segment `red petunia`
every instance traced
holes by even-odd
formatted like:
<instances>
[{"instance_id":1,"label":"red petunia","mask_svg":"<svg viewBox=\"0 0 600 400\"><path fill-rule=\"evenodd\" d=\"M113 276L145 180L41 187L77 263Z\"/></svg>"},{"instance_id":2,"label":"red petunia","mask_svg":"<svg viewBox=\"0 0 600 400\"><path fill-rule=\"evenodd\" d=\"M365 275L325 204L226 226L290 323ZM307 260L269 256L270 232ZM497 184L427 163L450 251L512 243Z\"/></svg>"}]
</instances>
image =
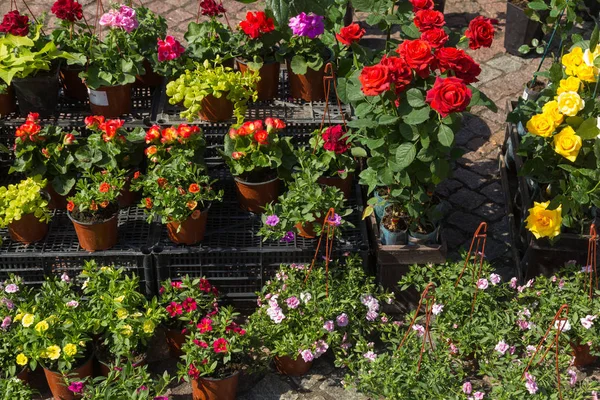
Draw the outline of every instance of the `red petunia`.
<instances>
[{"instance_id":1,"label":"red petunia","mask_svg":"<svg viewBox=\"0 0 600 400\"><path fill-rule=\"evenodd\" d=\"M166 310L169 314L171 318L173 318L183 313L183 310L182 305L175 302L171 302L166 308Z\"/></svg>"},{"instance_id":2,"label":"red petunia","mask_svg":"<svg viewBox=\"0 0 600 400\"><path fill-rule=\"evenodd\" d=\"M357 42L365 35L366 31L365 29L361 27L358 23L353 23L341 28L339 33L336 33L336 39L345 46L349 46L353 43Z\"/></svg>"},{"instance_id":3,"label":"red petunia","mask_svg":"<svg viewBox=\"0 0 600 400\"><path fill-rule=\"evenodd\" d=\"M55 14L57 18L71 22L74 22L83 18L83 13L81 4L74 0L58 0L52 5L51 12Z\"/></svg>"},{"instance_id":4,"label":"red petunia","mask_svg":"<svg viewBox=\"0 0 600 400\"><path fill-rule=\"evenodd\" d=\"M198 330L199 328L200 333L205 333L213 330L212 324L212 320L209 318L203 318L197 325Z\"/></svg>"},{"instance_id":5,"label":"red petunia","mask_svg":"<svg viewBox=\"0 0 600 400\"><path fill-rule=\"evenodd\" d=\"M256 12L247 12L245 20L241 21L239 25L243 32L249 36L253 39L259 38L262 34L271 32L275 29L273 19L268 17L263 11L258 11Z\"/></svg>"},{"instance_id":6,"label":"red petunia","mask_svg":"<svg viewBox=\"0 0 600 400\"><path fill-rule=\"evenodd\" d=\"M183 309L188 313L189 313L196 310L197 309L197 305L196 301L192 298L189 297L185 299L182 304Z\"/></svg>"},{"instance_id":7,"label":"red petunia","mask_svg":"<svg viewBox=\"0 0 600 400\"><path fill-rule=\"evenodd\" d=\"M17 36L27 36L29 32L29 21L28 16L20 14L18 10L13 10L4 15L3 20L1 25L0 23L0 32L7 33Z\"/></svg>"},{"instance_id":8,"label":"red petunia","mask_svg":"<svg viewBox=\"0 0 600 400\"><path fill-rule=\"evenodd\" d=\"M223 338L219 338L213 342L213 348L216 354L217 353L226 353L228 350L227 345L228 347L228 342L227 340Z\"/></svg>"}]
</instances>

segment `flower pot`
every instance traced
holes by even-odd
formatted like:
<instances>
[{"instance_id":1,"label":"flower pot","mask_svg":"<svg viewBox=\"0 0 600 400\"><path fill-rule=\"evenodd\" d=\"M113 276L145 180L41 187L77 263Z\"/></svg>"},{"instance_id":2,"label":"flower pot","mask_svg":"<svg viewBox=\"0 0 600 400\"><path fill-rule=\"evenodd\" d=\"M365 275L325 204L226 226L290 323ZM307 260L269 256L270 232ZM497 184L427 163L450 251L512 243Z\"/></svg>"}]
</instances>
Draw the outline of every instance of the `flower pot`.
<instances>
[{"instance_id":1,"label":"flower pot","mask_svg":"<svg viewBox=\"0 0 600 400\"><path fill-rule=\"evenodd\" d=\"M314 101L325 101L324 85L323 81L325 64L320 70L316 71L308 67L306 74L302 75L295 74L291 69L290 62L288 62L288 67L289 81L291 97L295 99L300 99L311 102Z\"/></svg>"},{"instance_id":2,"label":"flower pot","mask_svg":"<svg viewBox=\"0 0 600 400\"><path fill-rule=\"evenodd\" d=\"M16 104L13 87L8 85L7 92L8 93L0 94L0 117L4 117L16 112L17 108L16 109Z\"/></svg>"},{"instance_id":3,"label":"flower pot","mask_svg":"<svg viewBox=\"0 0 600 400\"><path fill-rule=\"evenodd\" d=\"M34 243L43 239L46 235L48 231L48 224L44 222L40 222L34 215L32 212L28 214L22 215L21 219L10 223L8 227L9 233L12 240L26 244Z\"/></svg>"},{"instance_id":4,"label":"flower pot","mask_svg":"<svg viewBox=\"0 0 600 400\"><path fill-rule=\"evenodd\" d=\"M20 380L24 383L29 383L29 369L26 365L21 371L16 374L16 378Z\"/></svg>"},{"instance_id":5,"label":"flower pot","mask_svg":"<svg viewBox=\"0 0 600 400\"><path fill-rule=\"evenodd\" d=\"M49 210L64 210L67 205L67 196L59 195L55 190L52 185L52 183L48 183L44 189L48 194L50 196L50 200L48 206Z\"/></svg>"},{"instance_id":6,"label":"flower pot","mask_svg":"<svg viewBox=\"0 0 600 400\"><path fill-rule=\"evenodd\" d=\"M119 208L126 208L131 206L136 203L140 197L140 193L135 191L131 191L131 181L133 174L129 173L125 178L125 183L123 187L117 200L118 202Z\"/></svg>"},{"instance_id":7,"label":"flower pot","mask_svg":"<svg viewBox=\"0 0 600 400\"><path fill-rule=\"evenodd\" d=\"M299 354L296 359L286 356L281 357L277 356L274 359L275 365L278 371L284 375L293 376L301 376L307 373L311 367L313 362L305 362Z\"/></svg>"},{"instance_id":8,"label":"flower pot","mask_svg":"<svg viewBox=\"0 0 600 400\"><path fill-rule=\"evenodd\" d=\"M62 84L63 91L65 96L69 98L74 99L81 102L86 102L88 99L88 95L87 88L83 80L79 77L79 73L83 71L83 68L71 68L67 66L60 69L60 76Z\"/></svg>"},{"instance_id":9,"label":"flower pot","mask_svg":"<svg viewBox=\"0 0 600 400\"><path fill-rule=\"evenodd\" d=\"M160 86L163 82L164 77L154 72L151 63L146 59L143 60L143 66L146 71L144 75L137 75L136 80L133 85L133 87L146 88L152 88Z\"/></svg>"},{"instance_id":10,"label":"flower pot","mask_svg":"<svg viewBox=\"0 0 600 400\"><path fill-rule=\"evenodd\" d=\"M578 345L570 342L571 347L573 351L574 358L573 365L576 367L582 367L587 366L596 362L598 357L590 354L590 346L587 344Z\"/></svg>"},{"instance_id":11,"label":"flower pot","mask_svg":"<svg viewBox=\"0 0 600 400\"><path fill-rule=\"evenodd\" d=\"M181 349L186 340L188 335L183 333L181 329L167 329L165 333L167 343L169 347L171 354L175 357L179 358L183 353Z\"/></svg>"},{"instance_id":12,"label":"flower pot","mask_svg":"<svg viewBox=\"0 0 600 400\"><path fill-rule=\"evenodd\" d=\"M91 252L110 249L117 243L118 233L118 212L109 219L101 222L85 223L79 222L74 219L69 211L68 215L74 226L80 245L83 249Z\"/></svg>"},{"instance_id":13,"label":"flower pot","mask_svg":"<svg viewBox=\"0 0 600 400\"><path fill-rule=\"evenodd\" d=\"M426 245L439 244L439 235L440 227L438 224L431 232L427 233L421 233L417 232L409 231L408 240L409 244L418 245Z\"/></svg>"},{"instance_id":14,"label":"flower pot","mask_svg":"<svg viewBox=\"0 0 600 400\"><path fill-rule=\"evenodd\" d=\"M517 50L524 44L530 45L532 40L535 38L541 40L543 36L542 24L536 21L530 20L525 13L523 9L512 3L507 0L506 23L504 45L506 51L513 55L522 56L522 54Z\"/></svg>"},{"instance_id":15,"label":"flower pot","mask_svg":"<svg viewBox=\"0 0 600 400\"><path fill-rule=\"evenodd\" d=\"M50 389L55 400L72 400L76 398L75 394L69 390L61 373L49 370L44 367L44 373ZM84 364L67 374L73 379L77 379L81 380L92 375L93 369L93 354Z\"/></svg>"},{"instance_id":16,"label":"flower pot","mask_svg":"<svg viewBox=\"0 0 600 400\"><path fill-rule=\"evenodd\" d=\"M316 234L314 230L314 226L312 222L305 222L304 224L300 223L295 224L295 228L297 229L298 233L298 235L304 238L308 239L312 239L316 237Z\"/></svg>"},{"instance_id":17,"label":"flower pot","mask_svg":"<svg viewBox=\"0 0 600 400\"><path fill-rule=\"evenodd\" d=\"M227 97L228 92L222 94L221 98L217 98L212 95L209 95L203 98L201 102L201 110L199 111L199 115L202 120L213 122L229 121L233 116L233 111L234 105Z\"/></svg>"},{"instance_id":18,"label":"flower pot","mask_svg":"<svg viewBox=\"0 0 600 400\"><path fill-rule=\"evenodd\" d=\"M277 97L279 85L280 66L279 62L273 61L275 62L265 63L259 70L260 81L257 83L258 101L267 101L272 100ZM239 70L243 73L249 70L248 66L243 60L237 59L237 65Z\"/></svg>"},{"instance_id":19,"label":"flower pot","mask_svg":"<svg viewBox=\"0 0 600 400\"><path fill-rule=\"evenodd\" d=\"M379 223L383 217L385 210L389 204L379 193L378 189L376 189L373 196L379 200L378 205L374 206L374 211L376 218L377 223Z\"/></svg>"},{"instance_id":20,"label":"flower pot","mask_svg":"<svg viewBox=\"0 0 600 400\"><path fill-rule=\"evenodd\" d=\"M407 230L397 231L391 231L387 229L384 225L383 220L380 224L380 239L382 245L403 245L407 244L408 240L408 235Z\"/></svg>"},{"instance_id":21,"label":"flower pot","mask_svg":"<svg viewBox=\"0 0 600 400\"><path fill-rule=\"evenodd\" d=\"M201 377L192 381L192 396L193 400L235 400L237 391L238 384L239 372L237 372L232 375L223 379L216 379Z\"/></svg>"},{"instance_id":22,"label":"flower pot","mask_svg":"<svg viewBox=\"0 0 600 400\"><path fill-rule=\"evenodd\" d=\"M195 219L190 216L184 221L182 223L176 222L171 222L167 224L167 228L169 237L173 242L179 244L192 245L196 244L204 239L207 221L207 217L210 206L210 204L206 209L201 212L199 217ZM181 228L178 233L177 231L180 226Z\"/></svg>"},{"instance_id":23,"label":"flower pot","mask_svg":"<svg viewBox=\"0 0 600 400\"><path fill-rule=\"evenodd\" d=\"M434 5L434 9L439 12L444 13L445 7L445 0L433 0Z\"/></svg>"},{"instance_id":24,"label":"flower pot","mask_svg":"<svg viewBox=\"0 0 600 400\"><path fill-rule=\"evenodd\" d=\"M324 185L338 188L343 193L345 198L348 199L350 198L352 191L354 173L348 173L346 178L342 178L338 176L336 177L327 177L323 176L318 179L318 183Z\"/></svg>"},{"instance_id":25,"label":"flower pot","mask_svg":"<svg viewBox=\"0 0 600 400\"><path fill-rule=\"evenodd\" d=\"M47 72L41 72L35 75L24 78L14 78L12 82L19 105L19 109L21 116L26 116L31 112L38 113L41 118L49 117L53 115L58 103L59 87L59 82L58 69Z\"/></svg>"},{"instance_id":26,"label":"flower pot","mask_svg":"<svg viewBox=\"0 0 600 400\"><path fill-rule=\"evenodd\" d=\"M255 213L262 213L265 205L270 203L276 201L279 194L280 179L277 177L269 181L256 183L246 182L236 177L235 179L237 196L242 209Z\"/></svg>"},{"instance_id":27,"label":"flower pot","mask_svg":"<svg viewBox=\"0 0 600 400\"><path fill-rule=\"evenodd\" d=\"M131 84L126 85L110 86L103 86L96 89L88 89L92 114L97 115L102 115L108 118L116 118L124 114L130 114L132 109L131 92Z\"/></svg>"}]
</instances>

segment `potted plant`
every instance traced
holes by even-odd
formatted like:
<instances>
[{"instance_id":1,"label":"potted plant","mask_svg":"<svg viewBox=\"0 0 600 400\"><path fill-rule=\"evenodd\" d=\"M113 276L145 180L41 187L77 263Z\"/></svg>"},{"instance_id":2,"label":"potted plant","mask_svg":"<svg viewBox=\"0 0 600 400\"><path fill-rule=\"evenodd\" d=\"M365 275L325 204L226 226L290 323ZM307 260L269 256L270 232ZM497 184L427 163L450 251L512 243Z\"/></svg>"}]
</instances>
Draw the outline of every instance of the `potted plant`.
<instances>
[{"instance_id":1,"label":"potted plant","mask_svg":"<svg viewBox=\"0 0 600 400\"><path fill-rule=\"evenodd\" d=\"M289 20L289 26L293 34L287 43L282 43L281 52L288 55L288 71L291 97L298 99L302 99L306 101L321 101L325 100L323 77L326 63L332 58L332 53L318 37L324 33L324 17L313 13L307 14L303 12Z\"/></svg>"},{"instance_id":2,"label":"potted plant","mask_svg":"<svg viewBox=\"0 0 600 400\"><path fill-rule=\"evenodd\" d=\"M14 96L14 92L12 87L3 82L0 82L0 117L5 117L13 113L17 110Z\"/></svg>"},{"instance_id":3,"label":"potted plant","mask_svg":"<svg viewBox=\"0 0 600 400\"><path fill-rule=\"evenodd\" d=\"M203 157L206 146L205 140L201 130L198 126L191 126L187 124L179 124L181 125L168 127L161 129L158 125L154 125L147 130L145 137L145 142L147 146L144 152L150 162L150 169L171 162L176 159L182 159L182 162L191 162L196 164L203 165L204 161Z\"/></svg>"},{"instance_id":4,"label":"potted plant","mask_svg":"<svg viewBox=\"0 0 600 400\"><path fill-rule=\"evenodd\" d=\"M167 82L172 80L173 77L179 76L185 72L185 70L193 68L192 62L186 49L182 46L180 42L171 35L166 35L163 40L161 37L157 41L157 53L152 56L153 64L152 68L157 75L166 78Z\"/></svg>"},{"instance_id":5,"label":"potted plant","mask_svg":"<svg viewBox=\"0 0 600 400\"><path fill-rule=\"evenodd\" d=\"M262 11L248 12L245 19L238 24L240 30L234 38L238 45L236 53L240 55L237 59L238 68L241 72L245 72L249 69L258 72L260 79L257 85L258 100L263 101L271 100L278 95L280 64L281 59L277 50L277 44L282 38L282 34L275 29L274 23L272 18Z\"/></svg>"},{"instance_id":6,"label":"potted plant","mask_svg":"<svg viewBox=\"0 0 600 400\"><path fill-rule=\"evenodd\" d=\"M404 245L408 243L408 215L401 203L397 202L395 199L391 198L387 204L381 218L379 227L380 233L380 240L382 245Z\"/></svg>"},{"instance_id":7,"label":"potted plant","mask_svg":"<svg viewBox=\"0 0 600 400\"><path fill-rule=\"evenodd\" d=\"M160 61L160 40L158 43L159 50L157 53L157 40L166 36L167 30L167 22L164 17L153 12L147 7L141 5L135 8L136 17L139 23L132 36L136 43L139 53L144 57L143 66L145 74L137 76L134 86L155 88L163 83L163 76L156 72L156 68ZM179 47L175 47L171 49L180 53L184 51L180 44Z\"/></svg>"},{"instance_id":8,"label":"potted plant","mask_svg":"<svg viewBox=\"0 0 600 400\"><path fill-rule=\"evenodd\" d=\"M49 181L45 189L50 196L49 208L54 209L64 209L66 202L65 196L69 194L74 187L77 173L74 155L79 145L76 131L68 132L57 126L49 125L42 127L39 123L39 113L30 113L24 123L16 129L14 150L15 160L8 173L20 172L30 176L40 175Z\"/></svg>"},{"instance_id":9,"label":"potted plant","mask_svg":"<svg viewBox=\"0 0 600 400\"><path fill-rule=\"evenodd\" d=\"M245 330L235 322L239 317L239 313L234 312L232 306L221 307L216 314L199 320L196 327L189 336L183 347L182 363L179 364L179 376L191 383L192 387L192 395L194 399L210 398L217 400L232 400L236 398L239 374L244 366L248 349L249 340Z\"/></svg>"},{"instance_id":10,"label":"potted plant","mask_svg":"<svg viewBox=\"0 0 600 400\"><path fill-rule=\"evenodd\" d=\"M43 190L47 182L37 176L32 178L28 178L15 185L12 184L7 187L0 187L0 226L4 227L8 226L9 234L12 240L27 244L33 243L42 240L48 232L48 223L51 218L51 214L48 209L48 196Z\"/></svg>"},{"instance_id":11,"label":"potted plant","mask_svg":"<svg viewBox=\"0 0 600 400\"><path fill-rule=\"evenodd\" d=\"M243 209L255 213L261 213L266 205L276 200L279 193L279 176L286 176L292 168L294 161L293 152L289 138L280 138L278 132L286 127L285 123L279 119L267 118L264 124L262 120L250 121L246 122L237 129L232 127L224 139L224 150L220 152L235 179L237 193L240 204Z\"/></svg>"},{"instance_id":12,"label":"potted plant","mask_svg":"<svg viewBox=\"0 0 600 400\"><path fill-rule=\"evenodd\" d=\"M220 64L219 59L213 64L207 60L202 64L194 63L194 69L186 69L185 73L167 85L166 93L170 98L168 103L176 105L182 102L186 109L181 112L181 117L191 121L200 118L207 121L213 122L228 121L234 114L238 124L242 123L249 99L256 101L257 97L256 86L259 79L257 72L243 74Z\"/></svg>"},{"instance_id":13,"label":"potted plant","mask_svg":"<svg viewBox=\"0 0 600 400\"><path fill-rule=\"evenodd\" d=\"M313 238L321 234L327 224L342 228L350 224L342 218L350 214L352 210L345 207L343 194L338 188L330 186L321 186L318 182L322 172L318 170L316 160L307 149L300 149L298 153L299 166L297 171L292 174L292 180L289 185L287 192L279 197L277 204L268 204L262 216L263 224L258 234L266 239L275 239L285 241L293 241L296 233L305 238ZM327 221L323 221L328 212L332 207L335 211L335 215Z\"/></svg>"},{"instance_id":14,"label":"potted plant","mask_svg":"<svg viewBox=\"0 0 600 400\"><path fill-rule=\"evenodd\" d=\"M88 251L108 250L117 243L118 235L118 198L125 184L124 171L120 170L105 170L97 173L87 172L77 181L75 194L68 198L67 208L69 217L73 223L81 247Z\"/></svg>"},{"instance_id":15,"label":"potted plant","mask_svg":"<svg viewBox=\"0 0 600 400\"><path fill-rule=\"evenodd\" d=\"M514 55L521 55L518 49L525 45L531 44L534 39L540 41L543 37L542 24L537 20L530 19L525 12L529 2L527 1L514 1L507 0L506 21L507 26L510 26L510 33L506 34L504 44L506 51Z\"/></svg>"},{"instance_id":16,"label":"potted plant","mask_svg":"<svg viewBox=\"0 0 600 400\"><path fill-rule=\"evenodd\" d=\"M166 336L167 342L172 353L178 357L182 355L182 347L191 329L191 325L206 316L214 315L218 309L218 292L217 288L211 285L207 279L203 278L193 278L186 275L176 282L169 279L163 282L159 291L159 303L163 309L166 331Z\"/></svg>"},{"instance_id":17,"label":"potted plant","mask_svg":"<svg viewBox=\"0 0 600 400\"><path fill-rule=\"evenodd\" d=\"M7 396L11 399L18 400L29 400L33 398L35 394L35 392L28 384L17 378L0 378L0 392Z\"/></svg>"},{"instance_id":18,"label":"potted plant","mask_svg":"<svg viewBox=\"0 0 600 400\"><path fill-rule=\"evenodd\" d=\"M111 9L100 18L100 25L108 27L109 31L103 41L94 44L88 51L88 60L87 69L80 73L80 77L86 82L90 99L90 107L93 114L102 115L107 118L114 118L130 113L132 108L131 97L131 85L135 82L136 76L144 74L143 62L144 58L141 54L131 34L139 25L135 10L122 4L118 9Z\"/></svg>"}]
</instances>

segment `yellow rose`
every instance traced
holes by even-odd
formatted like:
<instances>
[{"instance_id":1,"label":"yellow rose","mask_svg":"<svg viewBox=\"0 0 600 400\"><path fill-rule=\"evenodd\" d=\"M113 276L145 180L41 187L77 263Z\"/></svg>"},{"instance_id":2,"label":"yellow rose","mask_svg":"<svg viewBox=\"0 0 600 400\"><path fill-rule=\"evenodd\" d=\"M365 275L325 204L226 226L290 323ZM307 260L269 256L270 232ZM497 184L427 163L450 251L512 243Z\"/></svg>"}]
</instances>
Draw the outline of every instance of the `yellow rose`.
<instances>
[{"instance_id":1,"label":"yellow rose","mask_svg":"<svg viewBox=\"0 0 600 400\"><path fill-rule=\"evenodd\" d=\"M579 65L583 63L583 52L580 47L576 47L569 53L563 55L562 59L562 63L565 68L565 73L568 75L576 75L576 70Z\"/></svg>"},{"instance_id":2,"label":"yellow rose","mask_svg":"<svg viewBox=\"0 0 600 400\"><path fill-rule=\"evenodd\" d=\"M575 76L571 76L566 79L561 79L560 81L560 85L557 91L557 94L560 94L564 92L570 92L568 91L578 92L581 86L581 80Z\"/></svg>"},{"instance_id":3,"label":"yellow rose","mask_svg":"<svg viewBox=\"0 0 600 400\"><path fill-rule=\"evenodd\" d=\"M554 210L547 210L550 201L542 203L534 202L534 207L529 210L529 215L526 220L527 224L527 228L536 238L545 237L552 238L560 234L560 231L562 220L561 214L562 210L561 206Z\"/></svg>"},{"instance_id":4,"label":"yellow rose","mask_svg":"<svg viewBox=\"0 0 600 400\"><path fill-rule=\"evenodd\" d=\"M123 319L127 318L128 314L127 310L123 308L121 308L116 311L117 318L122 320Z\"/></svg>"},{"instance_id":5,"label":"yellow rose","mask_svg":"<svg viewBox=\"0 0 600 400\"><path fill-rule=\"evenodd\" d=\"M16 359L16 363L21 366L25 366L27 364L28 360L27 356L26 356L22 353L21 353L17 355Z\"/></svg>"},{"instance_id":6,"label":"yellow rose","mask_svg":"<svg viewBox=\"0 0 600 400\"><path fill-rule=\"evenodd\" d=\"M48 323L45 321L41 321L36 324L34 329L39 333L41 333L47 331L49 327Z\"/></svg>"},{"instance_id":7,"label":"yellow rose","mask_svg":"<svg viewBox=\"0 0 600 400\"><path fill-rule=\"evenodd\" d=\"M554 148L555 152L561 155L569 160L569 161L574 162L576 159L580 149L582 146L582 138L576 135L574 130L569 126L564 128L561 132L554 136L553 140Z\"/></svg>"},{"instance_id":8,"label":"yellow rose","mask_svg":"<svg viewBox=\"0 0 600 400\"><path fill-rule=\"evenodd\" d=\"M77 354L77 346L74 344L70 344L65 345L63 349L63 350L66 355L71 357Z\"/></svg>"},{"instance_id":9,"label":"yellow rose","mask_svg":"<svg viewBox=\"0 0 600 400\"><path fill-rule=\"evenodd\" d=\"M122 295L120 296L115 298L114 301L118 303L119 303L123 302L124 298L124 295Z\"/></svg>"},{"instance_id":10,"label":"yellow rose","mask_svg":"<svg viewBox=\"0 0 600 400\"><path fill-rule=\"evenodd\" d=\"M588 82L596 82L596 78L597 72L595 67L586 65L585 62L577 67L576 73L577 77L583 81Z\"/></svg>"},{"instance_id":11,"label":"yellow rose","mask_svg":"<svg viewBox=\"0 0 600 400\"><path fill-rule=\"evenodd\" d=\"M586 49L583 53L583 58L582 56L583 63L584 63L589 66L594 66L594 61L600 54L600 46L596 46L596 48L593 52L589 49Z\"/></svg>"},{"instance_id":12,"label":"yellow rose","mask_svg":"<svg viewBox=\"0 0 600 400\"><path fill-rule=\"evenodd\" d=\"M131 336L133 332L132 327L129 325L124 325L122 329L121 330L121 334L127 337Z\"/></svg>"},{"instance_id":13,"label":"yellow rose","mask_svg":"<svg viewBox=\"0 0 600 400\"><path fill-rule=\"evenodd\" d=\"M547 115L548 116L554 121L555 127L559 126L563 121L564 120L564 116L560 113L558 109L558 105L557 101L553 100L545 104L542 108L543 114Z\"/></svg>"},{"instance_id":14,"label":"yellow rose","mask_svg":"<svg viewBox=\"0 0 600 400\"><path fill-rule=\"evenodd\" d=\"M56 360L60 357L61 351L60 347L56 345L50 345L44 352L45 358L48 358L52 360Z\"/></svg>"},{"instance_id":15,"label":"yellow rose","mask_svg":"<svg viewBox=\"0 0 600 400\"><path fill-rule=\"evenodd\" d=\"M31 314L25 314L22 318L22 325L25 327L29 327L33 324L35 316Z\"/></svg>"},{"instance_id":16,"label":"yellow rose","mask_svg":"<svg viewBox=\"0 0 600 400\"><path fill-rule=\"evenodd\" d=\"M527 131L534 135L545 137L549 137L553 134L555 127L555 123L552 117L546 114L536 114L527 122L526 127Z\"/></svg>"},{"instance_id":17,"label":"yellow rose","mask_svg":"<svg viewBox=\"0 0 600 400\"><path fill-rule=\"evenodd\" d=\"M143 329L144 333L150 334L154 332L155 326L154 322L151 320L146 320L143 325Z\"/></svg>"},{"instance_id":18,"label":"yellow rose","mask_svg":"<svg viewBox=\"0 0 600 400\"><path fill-rule=\"evenodd\" d=\"M559 112L564 115L571 116L576 116L578 112L582 110L585 105L585 101L580 97L578 93L574 92L564 92L559 95L557 99L558 107Z\"/></svg>"}]
</instances>

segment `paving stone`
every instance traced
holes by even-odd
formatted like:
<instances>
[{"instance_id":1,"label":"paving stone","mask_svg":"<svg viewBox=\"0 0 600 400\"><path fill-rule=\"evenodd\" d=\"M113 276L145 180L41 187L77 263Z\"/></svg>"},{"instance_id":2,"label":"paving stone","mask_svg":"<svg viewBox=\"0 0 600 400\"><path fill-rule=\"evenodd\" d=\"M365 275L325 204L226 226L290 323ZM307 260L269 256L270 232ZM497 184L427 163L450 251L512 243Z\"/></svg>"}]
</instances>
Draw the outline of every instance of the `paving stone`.
<instances>
[{"instance_id":1,"label":"paving stone","mask_svg":"<svg viewBox=\"0 0 600 400\"><path fill-rule=\"evenodd\" d=\"M436 192L443 197L447 197L458 188L462 187L462 183L452 179L448 179L440 184L436 187Z\"/></svg>"},{"instance_id":2,"label":"paving stone","mask_svg":"<svg viewBox=\"0 0 600 400\"><path fill-rule=\"evenodd\" d=\"M485 220L489 222L490 221L496 221L500 219L505 215L504 211L504 207L492 202L488 202L483 204L472 212L480 216Z\"/></svg>"},{"instance_id":3,"label":"paving stone","mask_svg":"<svg viewBox=\"0 0 600 400\"><path fill-rule=\"evenodd\" d=\"M456 249L464 243L466 239L466 237L460 230L451 228L444 228L444 236L446 240L447 246L452 249Z\"/></svg>"},{"instance_id":4,"label":"paving stone","mask_svg":"<svg viewBox=\"0 0 600 400\"><path fill-rule=\"evenodd\" d=\"M257 384L254 388L238 397L239 400L265 400L278 399L295 400L299 398L299 394L286 382L285 378L270 372L266 377Z\"/></svg>"},{"instance_id":5,"label":"paving stone","mask_svg":"<svg viewBox=\"0 0 600 400\"><path fill-rule=\"evenodd\" d=\"M335 399L342 400L340 399L349 400L365 400L369 398L359 393L353 388L345 389L342 383L342 379L338 378L333 379L329 378L322 383L319 387L319 389L330 396Z\"/></svg>"},{"instance_id":6,"label":"paving stone","mask_svg":"<svg viewBox=\"0 0 600 400\"><path fill-rule=\"evenodd\" d=\"M486 157L482 155L480 159L474 163L474 165L470 166L470 169L483 176L486 177L486 180L492 179L495 177L499 177L499 168L498 159L495 157Z\"/></svg>"},{"instance_id":7,"label":"paving stone","mask_svg":"<svg viewBox=\"0 0 600 400\"><path fill-rule=\"evenodd\" d=\"M489 224L488 229L488 234L500 241L508 243L509 241L509 235L508 228L509 230L508 221L508 217L505 216L501 219L493 223Z\"/></svg>"},{"instance_id":8,"label":"paving stone","mask_svg":"<svg viewBox=\"0 0 600 400\"><path fill-rule=\"evenodd\" d=\"M470 130L465 127L462 127L455 135L455 143L460 146L465 146L468 142L476 137L476 134Z\"/></svg>"},{"instance_id":9,"label":"paving stone","mask_svg":"<svg viewBox=\"0 0 600 400\"><path fill-rule=\"evenodd\" d=\"M489 67L485 67L487 68L482 68L482 71L478 78L479 81L473 84L474 87L478 87L489 81L490 81L496 78L502 74L502 71Z\"/></svg>"},{"instance_id":10,"label":"paving stone","mask_svg":"<svg viewBox=\"0 0 600 400\"><path fill-rule=\"evenodd\" d=\"M485 178L464 168L458 168L454 173L454 178L459 180L471 189L476 189L482 186L485 182Z\"/></svg>"},{"instance_id":11,"label":"paving stone","mask_svg":"<svg viewBox=\"0 0 600 400\"><path fill-rule=\"evenodd\" d=\"M483 220L479 217L474 215L463 211L456 211L449 217L447 221L462 231L462 232L466 233L465 237L471 237L478 227Z\"/></svg>"},{"instance_id":12,"label":"paving stone","mask_svg":"<svg viewBox=\"0 0 600 400\"><path fill-rule=\"evenodd\" d=\"M469 141L466 145L467 148L474 151L479 149L487 143L487 140L481 137L475 137L475 138Z\"/></svg>"}]
</instances>

